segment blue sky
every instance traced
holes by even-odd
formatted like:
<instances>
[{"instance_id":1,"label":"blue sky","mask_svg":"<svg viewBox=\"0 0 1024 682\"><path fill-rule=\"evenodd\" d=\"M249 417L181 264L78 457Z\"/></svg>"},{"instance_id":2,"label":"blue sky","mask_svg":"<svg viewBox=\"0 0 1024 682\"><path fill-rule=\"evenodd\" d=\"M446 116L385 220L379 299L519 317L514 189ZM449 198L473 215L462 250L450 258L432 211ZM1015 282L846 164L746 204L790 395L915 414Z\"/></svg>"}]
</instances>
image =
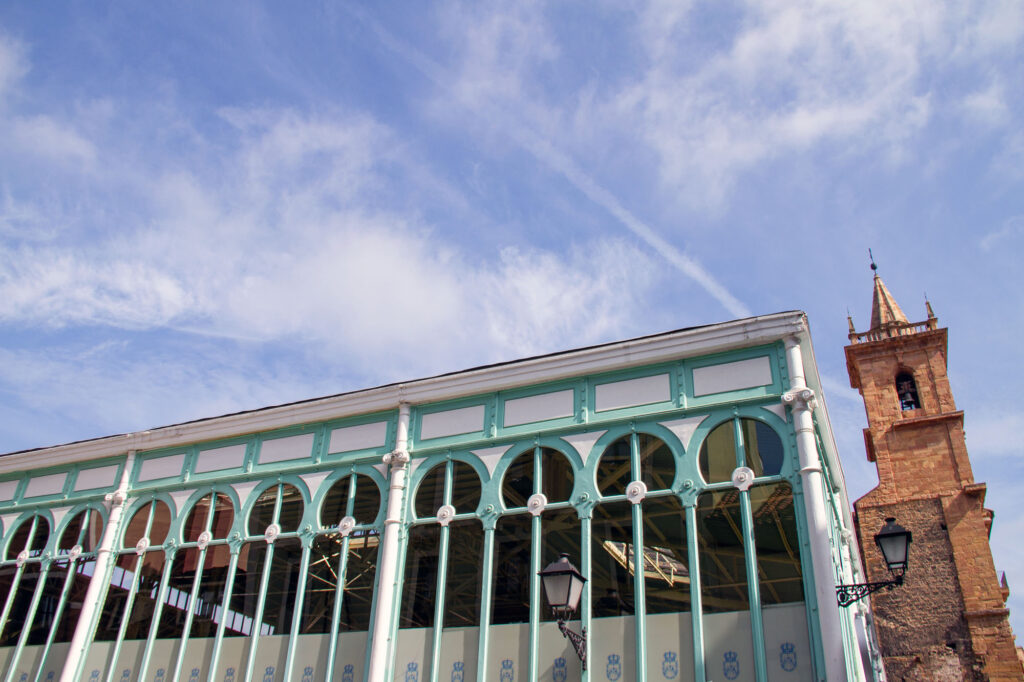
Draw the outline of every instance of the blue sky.
<instances>
[{"instance_id":1,"label":"blue sky","mask_svg":"<svg viewBox=\"0 0 1024 682\"><path fill-rule=\"evenodd\" d=\"M925 291L950 335L950 372L977 478L988 483L997 569L1008 573L1016 632L1024 634L1024 518L1015 502L1024 479L1021 406L1024 221L1024 7L1018 2L803 2L467 3L396 5L186 3L121 6L92 3L5 3L0 9L0 449L5 452L140 429L665 330L790 309L807 311L852 498L867 492L877 479L862 450L863 406L848 384L843 355L848 309L860 330L869 323L871 281L866 249L873 248L881 274L911 319L923 319Z\"/></svg>"}]
</instances>

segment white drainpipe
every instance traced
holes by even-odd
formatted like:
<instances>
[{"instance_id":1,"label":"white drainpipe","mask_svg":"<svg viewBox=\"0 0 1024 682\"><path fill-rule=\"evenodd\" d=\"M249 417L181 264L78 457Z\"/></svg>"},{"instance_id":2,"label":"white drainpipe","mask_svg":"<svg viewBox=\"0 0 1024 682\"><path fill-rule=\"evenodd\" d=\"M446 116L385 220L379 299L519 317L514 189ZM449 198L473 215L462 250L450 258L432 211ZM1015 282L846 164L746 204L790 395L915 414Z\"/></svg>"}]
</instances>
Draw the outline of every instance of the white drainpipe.
<instances>
[{"instance_id":1,"label":"white drainpipe","mask_svg":"<svg viewBox=\"0 0 1024 682\"><path fill-rule=\"evenodd\" d=\"M105 496L105 500L110 503L110 511L101 541L97 551L93 574L90 580L60 678L60 682L74 682L81 678L81 669L84 664L86 653L91 643L110 579L111 568L116 555L113 550L115 542L120 533L122 517L126 504L130 478L135 458L135 451L129 451L126 459L117 490Z\"/></svg>"},{"instance_id":2,"label":"white drainpipe","mask_svg":"<svg viewBox=\"0 0 1024 682\"><path fill-rule=\"evenodd\" d=\"M383 457L383 463L391 465L387 513L385 521L378 568L379 575L376 607L372 633L370 660L367 678L368 682L384 682L391 645L390 638L391 623L398 584L399 534L401 527L403 505L409 459L408 438L410 411L408 403L400 403L395 450Z\"/></svg>"},{"instance_id":3,"label":"white drainpipe","mask_svg":"<svg viewBox=\"0 0 1024 682\"><path fill-rule=\"evenodd\" d=\"M832 555L829 543L829 517L824 492L824 482L820 459L815 439L812 412L814 405L814 393L806 384L801 349L798 338L791 336L785 340L786 355L790 381L790 391L783 396L783 402L792 408L810 539L813 572L827 679L831 681L848 680L839 608L837 601Z\"/></svg>"}]
</instances>

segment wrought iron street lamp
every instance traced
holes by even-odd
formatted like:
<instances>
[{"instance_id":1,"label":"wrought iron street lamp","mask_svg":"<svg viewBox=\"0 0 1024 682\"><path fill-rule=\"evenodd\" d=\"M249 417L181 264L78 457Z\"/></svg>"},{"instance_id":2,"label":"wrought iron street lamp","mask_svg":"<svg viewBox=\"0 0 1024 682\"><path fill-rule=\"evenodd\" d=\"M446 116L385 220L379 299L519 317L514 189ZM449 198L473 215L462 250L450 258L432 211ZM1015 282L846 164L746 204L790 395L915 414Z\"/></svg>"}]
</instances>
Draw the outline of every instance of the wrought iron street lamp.
<instances>
[{"instance_id":1,"label":"wrought iron street lamp","mask_svg":"<svg viewBox=\"0 0 1024 682\"><path fill-rule=\"evenodd\" d=\"M848 606L867 595L883 588L891 589L902 584L908 563L909 545L912 541L911 533L896 523L894 518L887 518L883 527L874 538L875 542L882 554L888 570L893 575L893 579L885 581L862 583L837 586L837 598L840 606Z\"/></svg>"},{"instance_id":2,"label":"wrought iron street lamp","mask_svg":"<svg viewBox=\"0 0 1024 682\"><path fill-rule=\"evenodd\" d=\"M567 627L565 620L573 614L577 608L586 579L570 561L567 553L562 553L558 559L537 573L542 580L547 600L552 611L558 618L558 626L564 637L570 640L582 664L582 670L586 671L586 628L582 628L582 633L576 633Z\"/></svg>"}]
</instances>

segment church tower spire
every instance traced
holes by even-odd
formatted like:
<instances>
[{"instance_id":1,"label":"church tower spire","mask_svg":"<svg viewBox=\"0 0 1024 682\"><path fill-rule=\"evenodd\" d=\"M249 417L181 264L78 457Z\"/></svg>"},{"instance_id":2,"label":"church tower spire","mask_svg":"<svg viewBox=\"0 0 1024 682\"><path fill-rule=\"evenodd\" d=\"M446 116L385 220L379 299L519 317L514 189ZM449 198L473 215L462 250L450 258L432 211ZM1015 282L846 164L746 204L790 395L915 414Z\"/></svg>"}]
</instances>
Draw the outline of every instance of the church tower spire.
<instances>
[{"instance_id":1,"label":"church tower spire","mask_svg":"<svg viewBox=\"0 0 1024 682\"><path fill-rule=\"evenodd\" d=\"M947 372L947 329L941 327L926 299L927 319L910 323L879 276L872 257L874 275L871 326L866 332L856 332L851 321L846 357L851 386L861 391L869 427L863 431L868 460L876 463L879 485L854 503L860 548L870 581L885 579L884 565L872 538L890 516L913 533L914 543L904 586L895 591L874 593L871 601L888 679L923 680L952 679L975 680L1024 680L1005 603L1008 592L998 580L988 539L993 513L984 508L986 485L974 480L963 431L964 414L955 404Z\"/></svg>"}]
</instances>

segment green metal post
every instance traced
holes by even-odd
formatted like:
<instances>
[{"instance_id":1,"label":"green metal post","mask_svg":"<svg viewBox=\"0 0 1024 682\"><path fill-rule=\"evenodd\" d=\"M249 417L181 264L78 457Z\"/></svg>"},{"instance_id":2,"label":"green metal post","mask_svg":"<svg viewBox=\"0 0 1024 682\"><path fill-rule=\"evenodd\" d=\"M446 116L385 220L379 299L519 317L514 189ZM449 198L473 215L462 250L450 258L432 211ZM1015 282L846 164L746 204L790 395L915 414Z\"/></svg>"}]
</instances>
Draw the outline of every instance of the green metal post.
<instances>
[{"instance_id":1,"label":"green metal post","mask_svg":"<svg viewBox=\"0 0 1024 682\"><path fill-rule=\"evenodd\" d=\"M440 656L442 640L446 595L446 582L450 536L448 525L444 524L441 528L439 544L436 585L435 611L432 636L432 643L430 669L430 682L440 682ZM451 505L453 468L452 460L448 460L445 465L445 473L443 493L443 505Z\"/></svg>"},{"instance_id":2,"label":"green metal post","mask_svg":"<svg viewBox=\"0 0 1024 682\"><path fill-rule=\"evenodd\" d=\"M634 577L634 590L635 658L636 680L647 680L646 639L645 570L643 520L641 503L637 502L632 504L631 514L632 522ZM638 434L634 431L631 435L631 465L634 481L642 480L640 466Z\"/></svg>"},{"instance_id":3,"label":"green metal post","mask_svg":"<svg viewBox=\"0 0 1024 682\"><path fill-rule=\"evenodd\" d=\"M288 643L285 666L285 680L294 679L292 672L295 656L295 652L301 627L311 543L313 539L310 535L302 538L302 553L300 561L299 573L296 597L293 606L294 610Z\"/></svg>"},{"instance_id":4,"label":"green metal post","mask_svg":"<svg viewBox=\"0 0 1024 682\"><path fill-rule=\"evenodd\" d=\"M706 681L702 612L702 602L698 534L695 506L685 506L687 535L688 565L690 581L689 589L691 600L691 617L693 650L694 672L695 681Z\"/></svg>"},{"instance_id":5,"label":"green metal post","mask_svg":"<svg viewBox=\"0 0 1024 682\"><path fill-rule=\"evenodd\" d=\"M491 603L493 591L494 551L494 542L495 530L493 526L487 527L494 520L489 518L485 520L484 535L480 616L478 655L477 668L477 682L487 682L487 662L489 651L489 634L491 618Z\"/></svg>"},{"instance_id":6,"label":"green metal post","mask_svg":"<svg viewBox=\"0 0 1024 682\"><path fill-rule=\"evenodd\" d=\"M15 575L12 581L2 613L0 613L0 635L1 637L6 625L24 570L25 563L23 561L16 569ZM24 549L30 549L33 543L38 523L38 516L33 516L28 538Z\"/></svg>"},{"instance_id":7,"label":"green metal post","mask_svg":"<svg viewBox=\"0 0 1024 682\"><path fill-rule=\"evenodd\" d=\"M166 601L170 575L172 571L176 551L173 545L169 546L165 542L164 557L165 561L151 623L137 679L144 680L151 660L153 648L159 627L163 606Z\"/></svg>"},{"instance_id":8,"label":"green metal post","mask_svg":"<svg viewBox=\"0 0 1024 682\"><path fill-rule=\"evenodd\" d=\"M261 633L263 616L275 545L273 541L267 543L267 550L263 568L257 601L257 608L253 618L253 628L250 637L250 643L246 666L244 682L251 682L255 666L258 644ZM272 524L278 524L282 500L282 484L278 483Z\"/></svg>"},{"instance_id":9,"label":"green metal post","mask_svg":"<svg viewBox=\"0 0 1024 682\"><path fill-rule=\"evenodd\" d=\"M39 603L45 588L46 582L51 565L51 560L45 559L40 562L40 572L30 605L25 617L24 626L20 634L15 650L9 663L8 671L4 682L12 682L16 667L28 639Z\"/></svg>"},{"instance_id":10,"label":"green metal post","mask_svg":"<svg viewBox=\"0 0 1024 682\"><path fill-rule=\"evenodd\" d=\"M183 667L192 624L197 606L201 581L203 576L208 545L200 549L197 564L187 605L186 617L181 636L173 673L172 680L178 680ZM209 534L212 528L217 499L217 492L210 492L210 504L204 526L204 532Z\"/></svg>"},{"instance_id":11,"label":"green metal post","mask_svg":"<svg viewBox=\"0 0 1024 682\"><path fill-rule=\"evenodd\" d=\"M581 519L581 546L580 569L583 575L588 577L592 576L591 536L592 528L592 517L588 515ZM594 640L592 632L592 606L591 583L589 579L583 592L581 604L581 626L588 635L587 650L587 657L591 660L594 647ZM582 671L581 682L589 682L591 673L590 666L586 670Z\"/></svg>"},{"instance_id":12,"label":"green metal post","mask_svg":"<svg viewBox=\"0 0 1024 682\"><path fill-rule=\"evenodd\" d=\"M344 596L345 579L350 542L349 535L344 535L341 542L336 575L335 595L328 646L328 652L325 677L326 682L332 682L337 650L337 641L340 624L340 617ZM346 503L346 516L352 516L354 512L354 502L357 491L357 477L356 473L350 473L348 495Z\"/></svg>"},{"instance_id":13,"label":"green metal post","mask_svg":"<svg viewBox=\"0 0 1024 682\"><path fill-rule=\"evenodd\" d=\"M759 580L751 511L750 492L745 490L740 492L740 497L744 551L748 584L748 589L755 669L757 682L767 682L767 668L759 588Z\"/></svg>"},{"instance_id":14,"label":"green metal post","mask_svg":"<svg viewBox=\"0 0 1024 682\"><path fill-rule=\"evenodd\" d=\"M215 638L208 676L208 682L215 682L216 672L223 643L227 621L227 615L230 610L230 604L233 594L234 582L242 542L233 540L229 542L230 556L224 595L221 606L220 620Z\"/></svg>"},{"instance_id":15,"label":"green metal post","mask_svg":"<svg viewBox=\"0 0 1024 682\"><path fill-rule=\"evenodd\" d=\"M76 560L68 560L68 567L60 598L53 617L53 624L48 634L47 638L40 655L39 666L35 676L32 682L39 682L42 678L42 676L48 656L57 632L57 627L62 617L67 603L70 587L73 582L76 571Z\"/></svg>"},{"instance_id":16,"label":"green metal post","mask_svg":"<svg viewBox=\"0 0 1024 682\"><path fill-rule=\"evenodd\" d=\"M542 567L542 531L541 514L532 516L531 529L530 605L529 638L529 674L528 678L529 682L537 682L539 666L539 629L541 602L541 587L539 573ZM542 451L538 444L534 449L534 493L541 493L543 489Z\"/></svg>"}]
</instances>

